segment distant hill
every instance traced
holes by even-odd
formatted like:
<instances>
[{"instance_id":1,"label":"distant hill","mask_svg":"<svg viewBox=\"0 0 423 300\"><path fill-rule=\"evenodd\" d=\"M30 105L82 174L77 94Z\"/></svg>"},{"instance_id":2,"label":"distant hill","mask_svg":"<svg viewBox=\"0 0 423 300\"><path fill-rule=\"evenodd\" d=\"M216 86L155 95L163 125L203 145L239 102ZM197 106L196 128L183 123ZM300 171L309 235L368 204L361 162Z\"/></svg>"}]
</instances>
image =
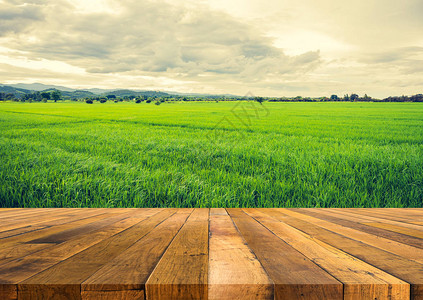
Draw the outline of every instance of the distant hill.
<instances>
[{"instance_id":1,"label":"distant hill","mask_svg":"<svg viewBox=\"0 0 423 300\"><path fill-rule=\"evenodd\" d=\"M28 84L20 83L18 84L0 85L0 92L5 93L10 93L14 95L19 98L26 94L30 93L57 90L61 91L64 98L79 99L81 98L111 95L114 95L118 97L131 96L161 97L166 96L170 96L170 94L164 92L156 91L141 91L139 90L135 91L126 89L116 90L112 90L92 88L87 90L73 89L61 86L51 85L46 85L38 83Z\"/></svg>"},{"instance_id":2,"label":"distant hill","mask_svg":"<svg viewBox=\"0 0 423 300\"><path fill-rule=\"evenodd\" d=\"M1 89L0 92L11 93L18 97L22 97L22 95L29 93L55 90L59 90L65 98L77 99L81 98L114 95L118 97L133 96L156 97L182 96L193 97L200 97L214 99L212 98L228 97L230 98L235 96L230 94L222 95L217 95L194 93L186 93L162 91L157 91L121 89L116 90L110 89L91 88L89 89L75 89L62 86L41 84L41 83L19 83L15 84L0 85Z\"/></svg>"},{"instance_id":3,"label":"distant hill","mask_svg":"<svg viewBox=\"0 0 423 300\"><path fill-rule=\"evenodd\" d=\"M12 94L16 97L20 97L25 94L30 93L31 93L31 91L26 89L19 88L15 88L10 86L4 85L0 85L0 91L1 93Z\"/></svg>"},{"instance_id":4,"label":"distant hill","mask_svg":"<svg viewBox=\"0 0 423 300\"><path fill-rule=\"evenodd\" d=\"M51 85L46 85L39 83L33 83L29 84L23 83L20 83L16 84L9 84L7 85L16 88L24 89L34 91L41 91L54 89L62 91L71 92L76 90L71 88L61 86Z\"/></svg>"},{"instance_id":5,"label":"distant hill","mask_svg":"<svg viewBox=\"0 0 423 300\"><path fill-rule=\"evenodd\" d=\"M95 94L99 94L98 95L107 93L113 91L113 89L103 89L95 88L91 88L89 89L85 89L85 90Z\"/></svg>"},{"instance_id":6,"label":"distant hill","mask_svg":"<svg viewBox=\"0 0 423 300\"><path fill-rule=\"evenodd\" d=\"M105 95L114 95L118 97L130 96L134 96L159 97L170 96L170 94L162 92L156 91L142 91L124 90L114 90L116 91L112 91L105 93L102 94Z\"/></svg>"}]
</instances>

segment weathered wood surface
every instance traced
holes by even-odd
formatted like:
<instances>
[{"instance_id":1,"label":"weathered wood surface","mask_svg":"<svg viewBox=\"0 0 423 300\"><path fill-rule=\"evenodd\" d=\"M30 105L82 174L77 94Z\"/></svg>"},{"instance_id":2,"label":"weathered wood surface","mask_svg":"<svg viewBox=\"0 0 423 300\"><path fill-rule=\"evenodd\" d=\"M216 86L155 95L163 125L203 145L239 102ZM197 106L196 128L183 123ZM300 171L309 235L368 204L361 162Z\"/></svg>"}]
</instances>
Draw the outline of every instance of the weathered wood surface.
<instances>
[{"instance_id":1,"label":"weathered wood surface","mask_svg":"<svg viewBox=\"0 0 423 300\"><path fill-rule=\"evenodd\" d=\"M423 299L423 209L173 209L0 209L0 299L302 299Z\"/></svg>"}]
</instances>

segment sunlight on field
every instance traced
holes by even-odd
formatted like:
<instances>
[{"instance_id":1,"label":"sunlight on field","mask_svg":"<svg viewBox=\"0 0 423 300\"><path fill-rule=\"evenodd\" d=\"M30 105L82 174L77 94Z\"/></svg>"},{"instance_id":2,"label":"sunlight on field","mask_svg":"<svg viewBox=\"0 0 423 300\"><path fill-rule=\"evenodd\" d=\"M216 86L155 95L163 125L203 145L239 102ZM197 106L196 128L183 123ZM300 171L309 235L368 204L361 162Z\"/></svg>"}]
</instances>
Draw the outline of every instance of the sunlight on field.
<instances>
[{"instance_id":1,"label":"sunlight on field","mask_svg":"<svg viewBox=\"0 0 423 300\"><path fill-rule=\"evenodd\" d=\"M37 207L249 207L329 207L423 207L423 105L418 103L265 103L261 105L249 102L165 103L161 105L126 103L87 104L66 102L62 103L0 103L0 202L2 206Z\"/></svg>"}]
</instances>

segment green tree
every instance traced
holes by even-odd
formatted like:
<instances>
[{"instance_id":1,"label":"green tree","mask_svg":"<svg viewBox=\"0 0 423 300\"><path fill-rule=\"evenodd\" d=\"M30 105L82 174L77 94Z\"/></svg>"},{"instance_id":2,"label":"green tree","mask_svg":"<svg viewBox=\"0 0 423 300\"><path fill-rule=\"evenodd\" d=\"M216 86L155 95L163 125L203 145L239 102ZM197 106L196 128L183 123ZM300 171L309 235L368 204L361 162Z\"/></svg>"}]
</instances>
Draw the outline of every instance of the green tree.
<instances>
[{"instance_id":1,"label":"green tree","mask_svg":"<svg viewBox=\"0 0 423 300\"><path fill-rule=\"evenodd\" d=\"M255 97L254 100L255 101L261 104L261 106L264 101L264 98L262 97Z\"/></svg>"},{"instance_id":2,"label":"green tree","mask_svg":"<svg viewBox=\"0 0 423 300\"><path fill-rule=\"evenodd\" d=\"M355 101L359 99L359 96L356 94L351 94L350 99L351 101Z\"/></svg>"},{"instance_id":3,"label":"green tree","mask_svg":"<svg viewBox=\"0 0 423 300\"><path fill-rule=\"evenodd\" d=\"M42 99L43 98L49 100L50 100L51 93L49 92L41 92Z\"/></svg>"},{"instance_id":4,"label":"green tree","mask_svg":"<svg viewBox=\"0 0 423 300\"><path fill-rule=\"evenodd\" d=\"M53 90L55 91L51 92L51 99L55 101L53 102L56 102L61 99L61 95L62 96L60 91L58 90Z\"/></svg>"}]
</instances>

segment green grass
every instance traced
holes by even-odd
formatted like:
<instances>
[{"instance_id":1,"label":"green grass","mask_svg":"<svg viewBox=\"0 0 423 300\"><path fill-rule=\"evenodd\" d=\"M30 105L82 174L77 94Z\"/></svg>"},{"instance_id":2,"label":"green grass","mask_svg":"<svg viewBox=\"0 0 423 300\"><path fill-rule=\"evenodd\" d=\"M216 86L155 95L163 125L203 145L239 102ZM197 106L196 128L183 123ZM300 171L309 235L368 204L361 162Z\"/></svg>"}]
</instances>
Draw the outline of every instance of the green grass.
<instances>
[{"instance_id":1,"label":"green grass","mask_svg":"<svg viewBox=\"0 0 423 300\"><path fill-rule=\"evenodd\" d=\"M265 103L263 107L246 102L216 103L212 102L148 104L123 103L89 104L69 103L0 103L0 206L5 207L423 207L423 104L415 103Z\"/></svg>"}]
</instances>

